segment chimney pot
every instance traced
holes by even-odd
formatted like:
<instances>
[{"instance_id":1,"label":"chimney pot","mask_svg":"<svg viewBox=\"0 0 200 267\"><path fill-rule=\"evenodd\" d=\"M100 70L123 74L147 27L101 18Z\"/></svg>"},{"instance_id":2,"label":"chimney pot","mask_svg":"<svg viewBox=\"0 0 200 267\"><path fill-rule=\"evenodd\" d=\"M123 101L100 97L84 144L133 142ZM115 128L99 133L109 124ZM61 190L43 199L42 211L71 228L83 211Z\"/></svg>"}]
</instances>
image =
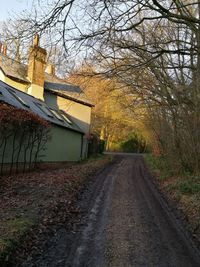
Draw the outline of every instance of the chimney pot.
<instances>
[{"instance_id":1,"label":"chimney pot","mask_svg":"<svg viewBox=\"0 0 200 267\"><path fill-rule=\"evenodd\" d=\"M53 64L49 64L48 66L47 64L46 72L49 74L54 76L55 74L55 66Z\"/></svg>"},{"instance_id":2,"label":"chimney pot","mask_svg":"<svg viewBox=\"0 0 200 267\"><path fill-rule=\"evenodd\" d=\"M33 46L39 46L39 35L37 34L36 33L33 39Z\"/></svg>"},{"instance_id":3,"label":"chimney pot","mask_svg":"<svg viewBox=\"0 0 200 267\"><path fill-rule=\"evenodd\" d=\"M15 60L19 62L20 62L20 47L21 46L17 45L15 56Z\"/></svg>"},{"instance_id":4,"label":"chimney pot","mask_svg":"<svg viewBox=\"0 0 200 267\"><path fill-rule=\"evenodd\" d=\"M7 55L7 45L5 43L3 46L3 51L2 51L4 55Z\"/></svg>"}]
</instances>

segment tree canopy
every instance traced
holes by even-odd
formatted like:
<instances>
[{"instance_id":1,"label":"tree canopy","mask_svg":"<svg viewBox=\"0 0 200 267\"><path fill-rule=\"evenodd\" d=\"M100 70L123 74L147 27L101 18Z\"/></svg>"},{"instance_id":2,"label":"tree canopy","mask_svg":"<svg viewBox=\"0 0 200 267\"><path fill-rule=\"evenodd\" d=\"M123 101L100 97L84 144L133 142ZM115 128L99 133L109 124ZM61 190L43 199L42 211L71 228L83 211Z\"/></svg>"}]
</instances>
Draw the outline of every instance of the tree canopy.
<instances>
[{"instance_id":1,"label":"tree canopy","mask_svg":"<svg viewBox=\"0 0 200 267\"><path fill-rule=\"evenodd\" d=\"M128 105L133 111L139 107L144 109L146 115L142 119L156 149L166 156L172 164L176 161L176 166L190 170L198 170L200 166L200 131L200 118L199 114L200 100L200 3L196 0L133 0L129 1L117 0L60 0L54 1L38 0L36 5L30 13L26 12L17 18L22 23L26 26L21 35L22 38L29 37L38 32L44 36L51 35L49 43L61 45L65 51L63 55L70 66L83 65L95 66L95 75L102 75L107 79L114 80L123 90L123 95L129 95Z\"/></svg>"}]
</instances>

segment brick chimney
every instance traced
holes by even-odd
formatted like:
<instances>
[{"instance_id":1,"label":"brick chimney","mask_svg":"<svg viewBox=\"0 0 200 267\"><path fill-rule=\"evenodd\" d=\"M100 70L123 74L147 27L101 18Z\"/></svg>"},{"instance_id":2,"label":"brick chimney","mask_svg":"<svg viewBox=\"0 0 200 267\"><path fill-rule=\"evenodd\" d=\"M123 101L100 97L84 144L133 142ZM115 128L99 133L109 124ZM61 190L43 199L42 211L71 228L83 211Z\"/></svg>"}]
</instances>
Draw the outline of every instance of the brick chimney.
<instances>
[{"instance_id":1,"label":"brick chimney","mask_svg":"<svg viewBox=\"0 0 200 267\"><path fill-rule=\"evenodd\" d=\"M46 50L40 47L39 44L39 36L40 35L36 34L33 39L33 43L29 50L28 69L28 79L30 80L31 84L31 85L28 90L28 93L33 96L42 100L44 100L44 84L45 74L46 58L47 54Z\"/></svg>"}]
</instances>

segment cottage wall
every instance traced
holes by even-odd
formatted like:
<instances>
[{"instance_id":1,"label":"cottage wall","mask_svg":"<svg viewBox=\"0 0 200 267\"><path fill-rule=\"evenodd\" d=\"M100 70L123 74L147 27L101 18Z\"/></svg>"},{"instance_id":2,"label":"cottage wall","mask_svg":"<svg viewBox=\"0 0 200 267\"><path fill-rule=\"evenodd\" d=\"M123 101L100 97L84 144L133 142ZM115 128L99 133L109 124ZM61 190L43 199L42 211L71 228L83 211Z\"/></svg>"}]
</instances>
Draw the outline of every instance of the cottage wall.
<instances>
[{"instance_id":1,"label":"cottage wall","mask_svg":"<svg viewBox=\"0 0 200 267\"><path fill-rule=\"evenodd\" d=\"M63 110L73 118L73 120L80 128L86 135L90 132L91 114L91 107L82 104L63 98L56 95L51 94L45 91L44 98L47 105L54 109L59 109ZM87 158L88 154L88 141L84 136L83 140L82 149L82 159Z\"/></svg>"},{"instance_id":2,"label":"cottage wall","mask_svg":"<svg viewBox=\"0 0 200 267\"><path fill-rule=\"evenodd\" d=\"M82 134L74 131L68 130L66 128L62 127L52 124L51 129L49 135L49 139L46 144L43 150L39 153L37 162L41 162L46 163L44 162L52 163L61 162L78 161L81 159L82 149ZM4 164L3 171L9 171L12 161L13 163L13 169L17 168L16 167L16 160L17 156L19 156L18 161L18 167L23 170L24 163L26 160L26 169L29 165L30 153L30 148L25 143L22 147L20 153L18 154L18 150L20 141L20 136L15 136L15 142L13 142L14 139L12 135L11 137L7 139L7 143L4 151L4 145L0 147L0 173L1 171L1 167L2 161ZM35 149L33 149L32 158L32 162L34 162L34 153ZM24 158L24 152L26 148L26 158ZM13 154L13 147L15 148L15 152ZM1 135L0 140L1 142Z\"/></svg>"},{"instance_id":3,"label":"cottage wall","mask_svg":"<svg viewBox=\"0 0 200 267\"><path fill-rule=\"evenodd\" d=\"M42 160L46 162L56 162L73 161L77 161L81 159L82 134L80 133L68 130L65 128L54 125L52 125L51 132L51 138L48 143L47 146L46 150L43 157L41 157Z\"/></svg>"},{"instance_id":4,"label":"cottage wall","mask_svg":"<svg viewBox=\"0 0 200 267\"><path fill-rule=\"evenodd\" d=\"M85 105L71 100L66 99L56 95L46 92L45 91L44 97L45 101L50 108L63 110L68 114L73 117L74 122L77 124L84 133L89 133L90 129L91 117L91 107Z\"/></svg>"}]
</instances>

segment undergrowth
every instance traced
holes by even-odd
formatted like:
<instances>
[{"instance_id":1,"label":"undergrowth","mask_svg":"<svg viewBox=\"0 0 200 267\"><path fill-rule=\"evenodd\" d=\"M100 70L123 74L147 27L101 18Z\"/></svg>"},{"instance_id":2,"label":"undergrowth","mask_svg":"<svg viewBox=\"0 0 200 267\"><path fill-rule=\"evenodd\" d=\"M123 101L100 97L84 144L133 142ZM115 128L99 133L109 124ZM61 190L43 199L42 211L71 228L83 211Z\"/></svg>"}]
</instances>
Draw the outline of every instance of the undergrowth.
<instances>
[{"instance_id":1,"label":"undergrowth","mask_svg":"<svg viewBox=\"0 0 200 267\"><path fill-rule=\"evenodd\" d=\"M185 172L183 171L181 172L175 169L170 168L170 167L165 158L161 156L155 156L152 154L145 154L145 160L153 175L155 175L160 182L167 180L172 180L172 182L167 185L167 189L170 191L177 191L178 193L185 194L195 194L200 193L200 175L195 175L189 172ZM176 179L171 179L172 177L176 177Z\"/></svg>"},{"instance_id":2,"label":"undergrowth","mask_svg":"<svg viewBox=\"0 0 200 267\"><path fill-rule=\"evenodd\" d=\"M158 176L160 180L164 180L168 178L171 174L172 176L174 171L168 166L166 159L162 156L154 156L153 154L149 153L148 154L144 154L145 161L146 161L148 166L150 170L154 175Z\"/></svg>"},{"instance_id":3,"label":"undergrowth","mask_svg":"<svg viewBox=\"0 0 200 267\"><path fill-rule=\"evenodd\" d=\"M166 195L169 200L172 200L173 205L175 205L177 209L182 211L184 215L184 218L187 218L187 223L190 230L200 242L200 174L195 174L187 171L181 171L177 168L170 168L165 158L161 157L154 156L151 154L147 154L144 156L148 167L149 167L151 173L154 177L157 184L161 191Z\"/></svg>"}]
</instances>

